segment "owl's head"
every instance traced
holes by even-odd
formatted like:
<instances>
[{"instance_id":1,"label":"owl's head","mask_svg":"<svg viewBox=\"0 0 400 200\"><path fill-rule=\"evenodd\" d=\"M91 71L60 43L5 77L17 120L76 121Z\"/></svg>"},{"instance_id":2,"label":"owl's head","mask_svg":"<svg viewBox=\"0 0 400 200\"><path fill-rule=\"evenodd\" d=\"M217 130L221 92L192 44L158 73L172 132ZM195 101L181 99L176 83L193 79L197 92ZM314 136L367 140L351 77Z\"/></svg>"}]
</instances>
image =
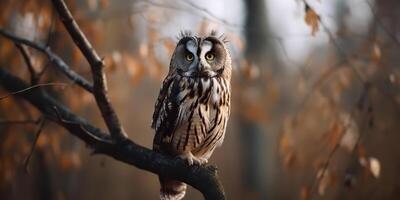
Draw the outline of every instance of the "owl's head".
<instances>
[{"instance_id":1,"label":"owl's head","mask_svg":"<svg viewBox=\"0 0 400 200\"><path fill-rule=\"evenodd\" d=\"M181 76L192 78L209 78L222 76L226 78L230 78L231 68L231 59L223 38L217 36L213 33L204 37L194 36L189 33L182 34L181 38L177 44L176 48L171 61L171 69Z\"/></svg>"}]
</instances>

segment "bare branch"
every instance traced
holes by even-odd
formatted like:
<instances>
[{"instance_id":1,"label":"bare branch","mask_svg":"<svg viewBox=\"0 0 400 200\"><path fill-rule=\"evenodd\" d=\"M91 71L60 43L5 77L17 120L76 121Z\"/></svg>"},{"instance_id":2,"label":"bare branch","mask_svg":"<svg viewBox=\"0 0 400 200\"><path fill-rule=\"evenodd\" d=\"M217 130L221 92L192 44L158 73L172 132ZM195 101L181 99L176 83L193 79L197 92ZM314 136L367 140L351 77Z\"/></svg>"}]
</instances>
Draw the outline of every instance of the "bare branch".
<instances>
[{"instance_id":1,"label":"bare branch","mask_svg":"<svg viewBox=\"0 0 400 200\"><path fill-rule=\"evenodd\" d=\"M368 5L374 17L377 22L382 28L385 33L398 45L396 46L400 46L400 42L397 38L395 34L389 31L388 29L384 24L376 12L373 8L372 3L367 0L366 2Z\"/></svg>"},{"instance_id":2,"label":"bare branch","mask_svg":"<svg viewBox=\"0 0 400 200\"><path fill-rule=\"evenodd\" d=\"M46 43L46 46L49 47L51 42L54 29L55 25L55 13L53 8L52 10L52 15L51 24L48 31ZM50 60L47 60L46 64L43 67L41 71L37 73L37 80L39 83L39 81L46 71L51 62Z\"/></svg>"},{"instance_id":3,"label":"bare branch","mask_svg":"<svg viewBox=\"0 0 400 200\"><path fill-rule=\"evenodd\" d=\"M341 141L344 136L346 132L351 126L351 122L348 122L341 131L340 133L340 137L338 141L335 145L330 151L321 169L316 174L312 184L311 190L312 192L316 189L318 184L320 184L320 183L326 174L326 173L333 158L336 153L341 145ZM359 97L357 101L356 106L354 106L353 110L350 114L350 119L354 118L355 112L358 108L360 111L364 112L368 109L363 108L367 106L362 106L368 99L368 94L370 86L370 82L365 82L363 85L363 90ZM359 136L358 136L356 144L353 149L353 155L357 146L358 146L363 134ZM362 131L359 132L362 133Z\"/></svg>"},{"instance_id":4,"label":"bare branch","mask_svg":"<svg viewBox=\"0 0 400 200\"><path fill-rule=\"evenodd\" d=\"M19 43L15 43L16 47L20 50L22 56L27 66L30 73L30 77L31 85L33 85L37 83L37 75L35 71L32 63L30 59L28 51L20 44Z\"/></svg>"},{"instance_id":5,"label":"bare branch","mask_svg":"<svg viewBox=\"0 0 400 200\"><path fill-rule=\"evenodd\" d=\"M301 110L304 109L305 106L309 99L311 98L315 91L317 91L330 76L335 72L340 69L340 67L347 63L347 60L343 60L333 64L332 66L328 67L328 70L322 73L319 77L312 85L308 90L308 91L305 95L301 100L298 106L297 105L297 110L295 111L294 118L294 122L297 123Z\"/></svg>"},{"instance_id":6,"label":"bare branch","mask_svg":"<svg viewBox=\"0 0 400 200\"><path fill-rule=\"evenodd\" d=\"M223 188L218 179L216 168L213 166L188 166L186 162L178 158L172 158L155 152L151 150L136 144L129 139L116 143L105 133L101 130L73 113L62 104L54 99L42 90L32 90L28 93L18 93L19 97L29 102L35 107L48 119L57 123L66 129L72 134L84 141L87 145L93 149L96 154L102 154L110 156L117 160L157 174L163 176L167 175L172 178L187 183L200 191L206 199L214 200L225 199ZM9 73L4 66L0 66L0 85L10 92L15 93L29 86L19 78ZM58 114L57 115L54 108L56 108Z\"/></svg>"},{"instance_id":7,"label":"bare branch","mask_svg":"<svg viewBox=\"0 0 400 200\"><path fill-rule=\"evenodd\" d=\"M323 28L325 32L328 36L330 40L341 55L343 56L344 60L348 60L348 64L355 73L360 82L364 83L366 82L365 79L359 70L351 63L348 55L347 54L339 44L334 35L332 32L321 18L319 18L319 22ZM315 9L310 6L307 2L306 0L303 0L303 4L304 3L306 8L312 8L314 11Z\"/></svg>"},{"instance_id":8,"label":"bare branch","mask_svg":"<svg viewBox=\"0 0 400 200\"><path fill-rule=\"evenodd\" d=\"M16 36L13 34L8 32L1 28L0 29L0 35L1 35L11 40L15 43L17 43L24 44L42 52L47 55L47 56L51 62L52 62L57 66L59 70L65 74L68 78L88 91L92 93L93 89L92 88L92 84L90 83L84 78L71 69L60 57L52 52L49 47L45 46L42 45L26 39Z\"/></svg>"},{"instance_id":9,"label":"bare branch","mask_svg":"<svg viewBox=\"0 0 400 200\"><path fill-rule=\"evenodd\" d=\"M184 160L177 158L173 158L153 151L137 144L128 139L120 123L107 95L107 89L105 77L103 70L104 65L102 61L82 32L73 18L63 0L52 0L55 9L59 15L61 20L75 43L79 48L89 63L91 67L93 82L93 88L90 87L110 133L110 135L95 127L84 119L71 112L70 110L50 96L43 90L29 90L29 92L21 92L27 91L28 86L24 81L8 72L4 67L0 67L0 84L8 91L29 102L41 112L45 118L57 123L66 129L72 134L84 141L93 150L95 154L102 154L110 156L118 160L137 167L157 174L161 176L167 176L186 183L199 190L204 195L205 199L225 199L223 188L218 179L217 170L215 166L188 166ZM35 47L49 55L49 48L14 36L0 29L0 34L14 41Z\"/></svg>"},{"instance_id":10,"label":"bare branch","mask_svg":"<svg viewBox=\"0 0 400 200\"><path fill-rule=\"evenodd\" d=\"M233 24L224 19L217 16L213 13L207 9L203 7L199 6L196 4L190 1L184 0L182 0L180 1L188 5L193 8L197 11L200 11L208 15L215 20L227 26L235 27L239 27L239 25L235 24Z\"/></svg>"},{"instance_id":11,"label":"bare branch","mask_svg":"<svg viewBox=\"0 0 400 200\"><path fill-rule=\"evenodd\" d=\"M0 125L4 125L17 124L38 124L39 122L39 120L28 119L26 120L10 120L0 119Z\"/></svg>"},{"instance_id":12,"label":"bare branch","mask_svg":"<svg viewBox=\"0 0 400 200\"><path fill-rule=\"evenodd\" d=\"M55 9L68 32L71 37L89 63L91 67L93 82L93 93L100 111L109 131L114 139L123 139L127 137L127 136L110 102L107 92L106 77L103 71L103 62L100 58L95 50L85 36L74 19L71 13L63 0L52 0Z\"/></svg>"},{"instance_id":13,"label":"bare branch","mask_svg":"<svg viewBox=\"0 0 400 200\"><path fill-rule=\"evenodd\" d=\"M29 173L29 164L30 160L35 148L41 132L42 132L43 129L45 124L45 120L44 118L40 118L39 121L39 123L35 131L35 137L32 144L30 151L28 155L24 161L24 166L25 172Z\"/></svg>"},{"instance_id":14,"label":"bare branch","mask_svg":"<svg viewBox=\"0 0 400 200\"><path fill-rule=\"evenodd\" d=\"M7 95L0 96L0 100L10 97L10 96L26 92L30 90L32 90L36 88L47 86L59 86L63 87L68 86L71 84L61 83L44 83L42 84L38 84L31 86L25 88L18 91L16 91L11 93L5 94Z\"/></svg>"}]
</instances>

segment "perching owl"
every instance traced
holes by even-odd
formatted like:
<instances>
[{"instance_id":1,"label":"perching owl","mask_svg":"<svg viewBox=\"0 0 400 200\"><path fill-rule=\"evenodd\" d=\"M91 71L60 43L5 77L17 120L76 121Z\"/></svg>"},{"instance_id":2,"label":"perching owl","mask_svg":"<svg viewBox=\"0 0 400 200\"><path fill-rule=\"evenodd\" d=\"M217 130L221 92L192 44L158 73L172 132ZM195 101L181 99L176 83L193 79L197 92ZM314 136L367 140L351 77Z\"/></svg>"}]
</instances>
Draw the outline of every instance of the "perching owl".
<instances>
[{"instance_id":1,"label":"perching owl","mask_svg":"<svg viewBox=\"0 0 400 200\"><path fill-rule=\"evenodd\" d=\"M223 141L228 120L230 113L230 84L232 67L230 55L225 45L224 39L212 33L209 36L203 37L194 36L189 33L183 33L178 43L172 56L168 74L164 80L157 100L155 106L152 125L156 132L153 143L153 150L171 156L178 156L186 160L189 165L196 164L206 164L216 147L221 145ZM178 200L184 197L186 190L186 184L166 177L159 177L161 185L160 198L164 200Z\"/></svg>"}]
</instances>

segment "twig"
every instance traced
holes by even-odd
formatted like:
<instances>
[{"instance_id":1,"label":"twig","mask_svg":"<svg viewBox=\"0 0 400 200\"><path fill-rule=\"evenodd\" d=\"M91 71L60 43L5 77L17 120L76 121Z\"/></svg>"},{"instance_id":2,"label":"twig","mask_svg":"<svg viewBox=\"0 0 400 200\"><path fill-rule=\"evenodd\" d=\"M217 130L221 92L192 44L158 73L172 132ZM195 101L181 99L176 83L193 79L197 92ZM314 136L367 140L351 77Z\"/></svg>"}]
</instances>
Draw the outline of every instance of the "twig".
<instances>
[{"instance_id":1,"label":"twig","mask_svg":"<svg viewBox=\"0 0 400 200\"><path fill-rule=\"evenodd\" d=\"M397 39L395 34L391 33L383 23L379 16L378 15L374 10L372 5L371 4L368 0L366 0L366 2L368 5L370 9L372 14L378 23L382 28L385 33L399 46L400 46L400 41L398 40Z\"/></svg>"},{"instance_id":2,"label":"twig","mask_svg":"<svg viewBox=\"0 0 400 200\"><path fill-rule=\"evenodd\" d=\"M39 123L35 131L35 137L31 146L30 152L29 153L27 157L25 158L24 163L24 168L26 173L29 173L29 164L30 160L35 148L41 132L44 127L45 123L45 119L44 118L40 118Z\"/></svg>"},{"instance_id":3,"label":"twig","mask_svg":"<svg viewBox=\"0 0 400 200\"><path fill-rule=\"evenodd\" d=\"M320 168L321 171L318 170L317 174L314 179L312 184L311 191L311 195L316 188L316 187L321 181L324 177L333 157L341 145L341 141L347 131L351 125L350 121L341 131L340 135L340 139L338 141L335 145L333 149L329 152L328 156L321 169ZM351 120L354 116L356 108L360 108L360 104L361 104L368 98L367 96L370 85L367 81L363 86L363 91L358 99L357 103L350 115ZM356 146L358 143L361 139L360 135L357 140Z\"/></svg>"},{"instance_id":4,"label":"twig","mask_svg":"<svg viewBox=\"0 0 400 200\"><path fill-rule=\"evenodd\" d=\"M339 67L343 65L347 62L345 59L334 64L328 68L328 70L321 74L321 75L312 85L308 92L302 99L299 105L297 107L299 108L295 111L294 118L295 123L297 123L297 120L302 108L304 108L309 99L316 90L322 86L323 82L324 82L337 70L341 68Z\"/></svg>"},{"instance_id":5,"label":"twig","mask_svg":"<svg viewBox=\"0 0 400 200\"><path fill-rule=\"evenodd\" d=\"M52 52L49 47L45 46L23 38L14 35L1 28L0 29L0 35L1 35L11 40L16 43L19 43L24 44L42 52L47 55L50 61L54 63L56 67L71 80L82 87L83 88L90 92L92 92L92 85L86 79L82 77L71 69L60 57Z\"/></svg>"},{"instance_id":6,"label":"twig","mask_svg":"<svg viewBox=\"0 0 400 200\"><path fill-rule=\"evenodd\" d=\"M39 122L39 120L28 119L26 120L8 120L0 119L0 125L18 124L38 124Z\"/></svg>"},{"instance_id":7,"label":"twig","mask_svg":"<svg viewBox=\"0 0 400 200\"><path fill-rule=\"evenodd\" d=\"M33 85L37 83L37 75L35 71L32 63L30 58L29 57L27 50L20 44L19 43L15 43L16 47L20 50L22 56L27 66L30 73L30 77L31 85Z\"/></svg>"},{"instance_id":8,"label":"twig","mask_svg":"<svg viewBox=\"0 0 400 200\"><path fill-rule=\"evenodd\" d=\"M93 81L93 93L103 118L109 131L114 139L118 140L127 138L127 135L122 127L118 118L110 102L107 92L106 77L103 71L104 66L102 61L95 50L85 36L74 19L71 13L63 0L52 0L54 7L63 23L69 34L84 56L89 63L91 68Z\"/></svg>"},{"instance_id":9,"label":"twig","mask_svg":"<svg viewBox=\"0 0 400 200\"><path fill-rule=\"evenodd\" d=\"M53 9L52 10L52 17L51 24L49 28L47 38L46 45L49 49L51 41L55 25L55 13ZM37 73L37 80L39 81L46 71L51 62L52 61L48 60L40 72Z\"/></svg>"},{"instance_id":10,"label":"twig","mask_svg":"<svg viewBox=\"0 0 400 200\"><path fill-rule=\"evenodd\" d=\"M68 124L70 126L80 130L86 133L87 135L95 140L96 140L110 144L114 143L113 142L112 140L103 138L91 133L88 129L87 131L82 124L71 121L64 119L60 113L59 109L55 106L51 109L53 109L57 117L58 121L64 124Z\"/></svg>"},{"instance_id":11,"label":"twig","mask_svg":"<svg viewBox=\"0 0 400 200\"><path fill-rule=\"evenodd\" d=\"M0 100L10 97L10 96L26 92L33 89L41 87L52 86L58 86L65 87L70 85L71 84L61 83L41 83L43 84L38 84L31 86L28 87L20 90L18 91L12 92L2 96L0 96Z\"/></svg>"},{"instance_id":12,"label":"twig","mask_svg":"<svg viewBox=\"0 0 400 200\"><path fill-rule=\"evenodd\" d=\"M198 5L190 1L185 0L181 0L181 2L183 2L188 5L195 9L193 10L199 11L203 11L201 12L205 13L215 20L225 25L233 27L239 27L239 25L233 24L224 19L217 16L213 13L209 11L209 10Z\"/></svg>"},{"instance_id":13,"label":"twig","mask_svg":"<svg viewBox=\"0 0 400 200\"><path fill-rule=\"evenodd\" d=\"M323 20L319 16L318 20L325 32L328 36L330 40L341 55L343 56L344 60L348 60L348 63L351 68L355 73L358 79L363 83L365 83L366 82L360 71L351 63L349 57L342 48L336 40L333 34ZM306 8L311 8L312 10L316 10L310 6L307 2L306 0L302 0L305 5Z\"/></svg>"},{"instance_id":14,"label":"twig","mask_svg":"<svg viewBox=\"0 0 400 200\"><path fill-rule=\"evenodd\" d=\"M244 28L240 25L231 23L224 19L220 17L219 17L207 9L197 5L189 1L184 0L180 0L177 2L182 2L191 8L193 8L191 10L185 9L181 6L180 7L176 6L178 4L164 3L165 4L161 3L155 1L149 0L141 0L136 2L142 2L147 3L147 4L152 6L161 8L174 10L184 12L186 12L192 15L201 17L218 23L227 26L225 27L237 28L241 29ZM131 12L128 14L132 14L132 10ZM204 14L199 14L202 12ZM196 11L201 11L199 12ZM204 15L209 15L207 16Z\"/></svg>"}]
</instances>

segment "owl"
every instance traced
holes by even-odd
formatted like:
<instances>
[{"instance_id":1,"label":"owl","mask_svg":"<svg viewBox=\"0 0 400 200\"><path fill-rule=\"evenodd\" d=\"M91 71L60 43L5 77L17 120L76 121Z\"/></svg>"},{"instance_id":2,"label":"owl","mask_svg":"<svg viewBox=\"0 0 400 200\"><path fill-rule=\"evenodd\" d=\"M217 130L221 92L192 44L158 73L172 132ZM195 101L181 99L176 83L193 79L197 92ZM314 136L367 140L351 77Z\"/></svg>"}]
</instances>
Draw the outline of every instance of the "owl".
<instances>
[{"instance_id":1,"label":"owl","mask_svg":"<svg viewBox=\"0 0 400 200\"><path fill-rule=\"evenodd\" d=\"M195 36L190 33L182 33L172 56L169 68L169 72L164 80L156 102L153 117L152 126L155 130L155 136L153 142L153 150L163 154L184 159L190 165L197 164L201 165L207 163L215 148L221 145L224 139L226 127L230 113L230 84L232 67L230 55L225 44L225 39L212 33L204 37ZM168 177L159 177L161 186L160 193L160 199L165 200L178 200L184 197L186 190L186 185L182 182L174 180Z\"/></svg>"}]
</instances>

